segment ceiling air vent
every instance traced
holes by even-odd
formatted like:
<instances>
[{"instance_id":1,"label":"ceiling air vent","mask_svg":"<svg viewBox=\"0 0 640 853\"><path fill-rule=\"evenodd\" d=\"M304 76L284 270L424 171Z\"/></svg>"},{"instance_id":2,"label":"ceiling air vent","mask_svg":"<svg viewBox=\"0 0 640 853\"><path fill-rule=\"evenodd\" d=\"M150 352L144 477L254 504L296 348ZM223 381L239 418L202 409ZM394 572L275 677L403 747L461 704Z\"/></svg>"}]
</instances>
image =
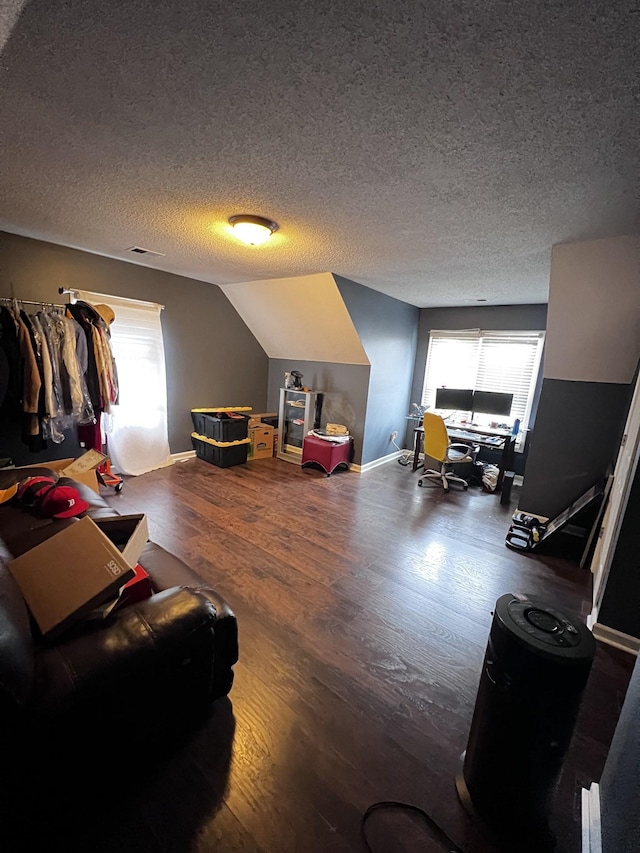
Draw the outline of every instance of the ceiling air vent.
<instances>
[{"instance_id":1,"label":"ceiling air vent","mask_svg":"<svg viewBox=\"0 0 640 853\"><path fill-rule=\"evenodd\" d=\"M136 255L152 257L162 257L166 256L162 253L137 246L133 246L126 249L126 251Z\"/></svg>"}]
</instances>

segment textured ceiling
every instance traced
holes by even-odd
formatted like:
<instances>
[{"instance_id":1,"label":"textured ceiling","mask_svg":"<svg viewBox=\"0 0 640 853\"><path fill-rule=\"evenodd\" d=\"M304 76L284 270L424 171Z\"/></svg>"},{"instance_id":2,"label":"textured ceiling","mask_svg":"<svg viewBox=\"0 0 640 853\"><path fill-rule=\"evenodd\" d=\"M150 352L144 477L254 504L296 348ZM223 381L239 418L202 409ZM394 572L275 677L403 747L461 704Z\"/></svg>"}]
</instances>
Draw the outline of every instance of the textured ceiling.
<instances>
[{"instance_id":1,"label":"textured ceiling","mask_svg":"<svg viewBox=\"0 0 640 853\"><path fill-rule=\"evenodd\" d=\"M14 26L18 19L21 11L28 0L3 0L0 4L0 53L8 39Z\"/></svg>"},{"instance_id":2,"label":"textured ceiling","mask_svg":"<svg viewBox=\"0 0 640 853\"><path fill-rule=\"evenodd\" d=\"M165 253L146 264L220 284L330 270L418 306L469 304L482 297L492 303L540 302L547 299L550 249L554 242L639 232L639 13L636 1L541 0L393 0L244 0L235 4L202 0L30 0L5 45L0 62L0 228L121 258L133 243ZM224 225L229 214L254 212L277 219L281 229L264 247L246 248L229 238Z\"/></svg>"}]
</instances>

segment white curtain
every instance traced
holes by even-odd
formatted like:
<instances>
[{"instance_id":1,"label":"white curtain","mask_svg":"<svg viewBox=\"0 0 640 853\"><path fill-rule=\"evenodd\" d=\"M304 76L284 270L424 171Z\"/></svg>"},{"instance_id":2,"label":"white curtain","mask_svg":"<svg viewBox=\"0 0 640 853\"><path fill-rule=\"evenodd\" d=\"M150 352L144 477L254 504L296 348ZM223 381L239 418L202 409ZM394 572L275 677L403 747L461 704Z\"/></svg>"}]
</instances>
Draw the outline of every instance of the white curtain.
<instances>
[{"instance_id":1,"label":"white curtain","mask_svg":"<svg viewBox=\"0 0 640 853\"><path fill-rule=\"evenodd\" d=\"M173 464L168 443L166 374L163 339L160 315L161 305L89 292L79 291L78 298L93 304L106 304L113 309L116 318L110 326L112 347L117 366L119 385L119 404L112 407L111 428L106 415L107 449L116 472L132 475L138 475Z\"/></svg>"}]
</instances>

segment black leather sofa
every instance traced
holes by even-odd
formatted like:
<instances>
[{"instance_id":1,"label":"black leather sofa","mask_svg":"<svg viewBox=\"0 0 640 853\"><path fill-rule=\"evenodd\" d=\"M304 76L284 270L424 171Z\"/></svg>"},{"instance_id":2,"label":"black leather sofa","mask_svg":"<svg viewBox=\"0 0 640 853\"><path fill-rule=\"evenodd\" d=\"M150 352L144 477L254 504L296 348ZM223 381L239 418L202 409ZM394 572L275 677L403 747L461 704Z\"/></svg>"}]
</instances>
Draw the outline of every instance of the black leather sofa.
<instances>
[{"instance_id":1,"label":"black leather sofa","mask_svg":"<svg viewBox=\"0 0 640 853\"><path fill-rule=\"evenodd\" d=\"M4 736L15 737L16 727L29 733L60 729L61 724L89 725L96 731L119 733L142 722L145 729L190 713L202 713L215 699L227 695L233 683L233 665L238 661L237 622L228 604L181 560L149 541L138 560L150 575L154 593L148 599L115 612L103 622L84 623L50 643L43 641L34 625L18 588L5 563L51 536L77 519L54 520L37 517L34 511L11 502L0 505L0 743ZM58 482L75 486L90 507L85 514L95 519L117 514L102 497L80 483L62 478ZM0 470L0 488L6 488L20 473ZM57 477L49 471L38 472Z\"/></svg>"}]
</instances>

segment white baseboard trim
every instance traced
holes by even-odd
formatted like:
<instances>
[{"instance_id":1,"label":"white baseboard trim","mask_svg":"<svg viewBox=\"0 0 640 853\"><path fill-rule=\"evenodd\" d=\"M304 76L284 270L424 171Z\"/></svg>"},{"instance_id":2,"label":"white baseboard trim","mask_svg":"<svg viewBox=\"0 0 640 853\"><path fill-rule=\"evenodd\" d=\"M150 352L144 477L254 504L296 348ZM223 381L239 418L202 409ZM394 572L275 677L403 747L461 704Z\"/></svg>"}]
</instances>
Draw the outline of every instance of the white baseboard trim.
<instances>
[{"instance_id":1,"label":"white baseboard trim","mask_svg":"<svg viewBox=\"0 0 640 853\"><path fill-rule=\"evenodd\" d=\"M190 450L192 451L187 451L176 453L171 454L172 459L176 462L180 462L190 458L195 458L196 454L194 450Z\"/></svg>"},{"instance_id":2,"label":"white baseboard trim","mask_svg":"<svg viewBox=\"0 0 640 853\"><path fill-rule=\"evenodd\" d=\"M386 456L369 462L362 466L353 464L350 465L350 470L354 471L357 473L365 473L390 461L397 459L404 454L403 451L394 451L394 452Z\"/></svg>"},{"instance_id":3,"label":"white baseboard trim","mask_svg":"<svg viewBox=\"0 0 640 853\"><path fill-rule=\"evenodd\" d=\"M582 807L582 853L602 853L601 823L600 806L599 785L594 782L589 789L582 789L581 797Z\"/></svg>"},{"instance_id":4,"label":"white baseboard trim","mask_svg":"<svg viewBox=\"0 0 640 853\"><path fill-rule=\"evenodd\" d=\"M592 627L592 633L596 639L621 650L628 652L636 656L640 653L640 639L631 636L596 621Z\"/></svg>"}]
</instances>

